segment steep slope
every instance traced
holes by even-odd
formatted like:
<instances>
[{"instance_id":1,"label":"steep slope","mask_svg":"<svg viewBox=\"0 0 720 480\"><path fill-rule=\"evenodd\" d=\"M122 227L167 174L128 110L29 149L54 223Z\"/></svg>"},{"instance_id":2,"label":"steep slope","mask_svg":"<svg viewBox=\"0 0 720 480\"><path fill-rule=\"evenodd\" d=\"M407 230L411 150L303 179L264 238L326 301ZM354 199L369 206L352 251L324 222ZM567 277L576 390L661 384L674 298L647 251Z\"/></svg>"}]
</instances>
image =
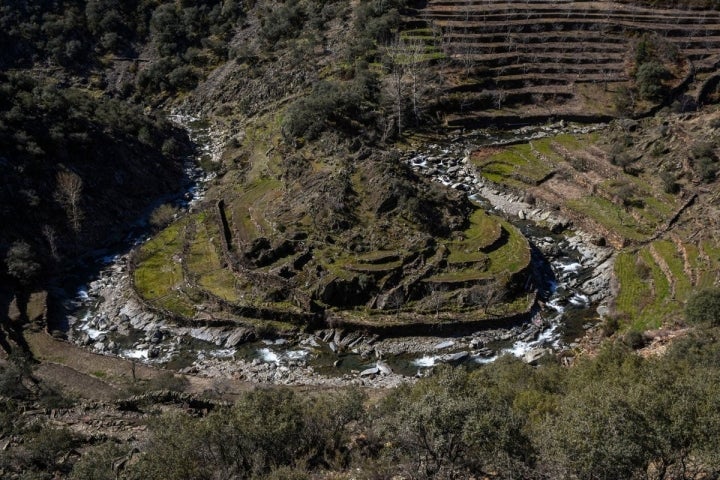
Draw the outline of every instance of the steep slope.
<instances>
[{"instance_id":1,"label":"steep slope","mask_svg":"<svg viewBox=\"0 0 720 480\"><path fill-rule=\"evenodd\" d=\"M446 84L440 103L450 126L487 125L498 122L519 123L555 116L587 120L647 111L655 104L679 99L680 108L691 108L706 100L707 89L703 88L704 83L717 74L717 62L720 51L720 13L710 9L687 10L680 7L648 8L632 2L574 2L430 1L414 15L407 18L407 28L415 40L439 47L448 61L441 69Z\"/></svg>"}]
</instances>

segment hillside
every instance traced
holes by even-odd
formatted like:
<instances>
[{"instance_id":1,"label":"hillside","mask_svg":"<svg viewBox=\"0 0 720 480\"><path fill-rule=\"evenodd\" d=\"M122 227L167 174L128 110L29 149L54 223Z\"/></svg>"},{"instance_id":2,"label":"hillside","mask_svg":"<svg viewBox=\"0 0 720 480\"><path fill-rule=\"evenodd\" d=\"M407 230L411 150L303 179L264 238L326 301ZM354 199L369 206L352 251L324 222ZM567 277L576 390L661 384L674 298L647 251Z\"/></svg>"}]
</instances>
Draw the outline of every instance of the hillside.
<instances>
[{"instance_id":1,"label":"hillside","mask_svg":"<svg viewBox=\"0 0 720 480\"><path fill-rule=\"evenodd\" d=\"M59 0L5 3L0 8L0 62L0 454L0 477L14 479L382 479L524 478L655 479L717 478L720 473L719 442L720 234L718 185L720 170L720 15L715 1L637 0L602 1L398 0L137 1Z\"/></svg>"},{"instance_id":2,"label":"hillside","mask_svg":"<svg viewBox=\"0 0 720 480\"><path fill-rule=\"evenodd\" d=\"M418 42L438 52L437 57L449 62L440 68L444 81L437 107L445 112L444 121L451 126L483 126L501 123L520 124L554 117L595 121L617 116L647 112L656 104L678 102L681 108L692 108L707 101L718 81L716 73L720 50L720 13L709 9L648 8L628 2L541 2L430 1L406 21L403 35L408 43Z\"/></svg>"}]
</instances>

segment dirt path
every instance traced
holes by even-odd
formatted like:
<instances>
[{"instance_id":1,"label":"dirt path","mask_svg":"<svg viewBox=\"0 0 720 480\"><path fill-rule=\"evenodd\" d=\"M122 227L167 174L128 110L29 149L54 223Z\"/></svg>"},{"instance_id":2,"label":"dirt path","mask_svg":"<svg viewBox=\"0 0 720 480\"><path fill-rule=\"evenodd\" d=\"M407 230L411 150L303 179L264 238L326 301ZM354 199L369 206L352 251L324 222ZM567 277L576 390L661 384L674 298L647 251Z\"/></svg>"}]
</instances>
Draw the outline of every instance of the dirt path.
<instances>
[{"instance_id":1,"label":"dirt path","mask_svg":"<svg viewBox=\"0 0 720 480\"><path fill-rule=\"evenodd\" d=\"M118 357L96 354L64 341L56 339L43 332L26 332L25 337L35 358L41 362L36 371L39 378L48 379L65 390L84 398L95 400L107 400L115 398L127 391L135 381L151 382L162 376L167 376L170 371L138 363ZM184 391L191 394L212 393L227 399L232 399L255 387L251 383L232 378L215 379L192 375L174 375L186 379L188 383Z\"/></svg>"}]
</instances>

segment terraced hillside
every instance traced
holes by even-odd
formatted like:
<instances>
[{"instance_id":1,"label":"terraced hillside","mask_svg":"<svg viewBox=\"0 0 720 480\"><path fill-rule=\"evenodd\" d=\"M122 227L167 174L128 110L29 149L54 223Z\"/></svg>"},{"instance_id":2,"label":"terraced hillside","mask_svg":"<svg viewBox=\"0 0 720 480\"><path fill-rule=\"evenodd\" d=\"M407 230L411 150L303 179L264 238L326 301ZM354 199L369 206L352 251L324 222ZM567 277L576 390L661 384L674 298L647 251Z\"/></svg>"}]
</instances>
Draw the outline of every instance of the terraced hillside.
<instances>
[{"instance_id":1,"label":"terraced hillside","mask_svg":"<svg viewBox=\"0 0 720 480\"><path fill-rule=\"evenodd\" d=\"M502 119L509 123L530 121L532 117L563 116L570 118L586 118L612 116L629 111L639 113L664 100L680 98L684 108L706 101L717 85L720 56L720 11L648 8L629 3L576 1L553 2L541 0L510 2L498 0L431 0L406 23L408 30L416 32L414 36L441 49L452 62L443 70L446 86L439 103L450 113L445 119L450 126L486 124ZM662 92L647 92L642 88L642 62L656 62L664 68L664 74L652 79L651 83L661 85Z\"/></svg>"},{"instance_id":2,"label":"terraced hillside","mask_svg":"<svg viewBox=\"0 0 720 480\"><path fill-rule=\"evenodd\" d=\"M264 171L251 171L243 185L234 183L219 193L214 207L176 222L143 246L137 254L134 278L137 291L149 305L182 320L211 324L240 323L258 328L280 329L333 325L384 331L436 329L443 323L474 325L526 315L536 300L532 289L527 290L530 262L529 243L513 225L473 208L461 192L449 191L414 176L401 164L373 156L351 163L340 173L324 164L311 165L304 176L281 185ZM269 154L265 160L270 172L281 159L279 154Z\"/></svg>"},{"instance_id":3,"label":"terraced hillside","mask_svg":"<svg viewBox=\"0 0 720 480\"><path fill-rule=\"evenodd\" d=\"M655 328L678 316L692 293L700 289L714 286L718 280L718 272L720 268L720 253L717 243L707 238L696 241L683 240L676 234L665 240L657 240L639 249L622 253L618 258L616 265L616 274L620 282L619 294L616 300L616 309L626 319L631 319L633 329L643 331L649 328Z\"/></svg>"},{"instance_id":4,"label":"terraced hillside","mask_svg":"<svg viewBox=\"0 0 720 480\"><path fill-rule=\"evenodd\" d=\"M682 208L687 199L664 191L661 179L653 172L646 172L636 163L638 158L631 158L630 147L622 147L617 143L626 138L620 129L603 140L598 133L576 136L563 134L531 141L527 143L499 149L481 149L472 155L473 162L486 179L513 189L523 191L526 197L558 205L575 224L603 236L610 243L618 247L645 242L662 233L675 212Z\"/></svg>"},{"instance_id":5,"label":"terraced hillside","mask_svg":"<svg viewBox=\"0 0 720 480\"><path fill-rule=\"evenodd\" d=\"M680 320L686 301L698 290L715 286L720 282L720 232L717 184L717 174L720 169L717 142L718 111L709 106L703 113L650 118L641 122L617 121L601 131L583 135L558 134L507 147L478 149L471 156L472 162L487 181L521 193L527 203L554 206L573 222L574 226L595 234L597 241L611 243L618 251L615 267L614 312L627 328L642 331Z\"/></svg>"}]
</instances>

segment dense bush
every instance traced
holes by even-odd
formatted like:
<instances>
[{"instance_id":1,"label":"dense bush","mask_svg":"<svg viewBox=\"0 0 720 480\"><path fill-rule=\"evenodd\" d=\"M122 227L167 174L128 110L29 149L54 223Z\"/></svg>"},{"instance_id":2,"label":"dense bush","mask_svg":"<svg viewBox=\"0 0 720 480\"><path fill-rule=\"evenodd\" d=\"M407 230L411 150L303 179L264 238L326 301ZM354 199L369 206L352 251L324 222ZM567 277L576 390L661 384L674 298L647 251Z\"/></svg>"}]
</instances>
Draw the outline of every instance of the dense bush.
<instances>
[{"instance_id":1,"label":"dense bush","mask_svg":"<svg viewBox=\"0 0 720 480\"><path fill-rule=\"evenodd\" d=\"M218 411L199 421L183 415L171 415L162 418L154 429L154 437L143 460L133 468L129 478L170 480L177 479L232 478L255 478L276 471L285 467L314 467L342 464L349 433L347 426L361 417L363 396L355 391L298 397L289 389L261 389L244 395L232 409Z\"/></svg>"},{"instance_id":2,"label":"dense bush","mask_svg":"<svg viewBox=\"0 0 720 480\"><path fill-rule=\"evenodd\" d=\"M302 30L303 25L306 19L306 14L299 0L290 0L269 11L262 20L261 35L263 39L267 44L272 46L281 39L293 38L298 36Z\"/></svg>"},{"instance_id":3,"label":"dense bush","mask_svg":"<svg viewBox=\"0 0 720 480\"><path fill-rule=\"evenodd\" d=\"M56 2L9 2L0 9L0 42L14 47L0 49L0 68L27 67L34 63L48 60L86 76L103 60L102 56L109 53L124 57L138 58L137 46L149 43L155 47L156 55L151 55L150 75L174 76L168 82L148 81L147 76L140 84L142 93L162 93L191 89L196 85L198 72L183 69L189 55L206 63L214 56L218 59L225 59L228 51L224 46L237 22L244 14L242 3L232 0L203 2L199 5L185 2L179 4L169 0L154 2L139 1L117 2L106 0L61 0ZM203 49L207 49L209 56L197 54ZM156 62L165 63L163 68L155 67Z\"/></svg>"},{"instance_id":4,"label":"dense bush","mask_svg":"<svg viewBox=\"0 0 720 480\"><path fill-rule=\"evenodd\" d=\"M29 244L21 240L15 242L8 251L5 260L8 273L20 283L24 285L28 285L36 281L41 269L41 266L36 259L36 255Z\"/></svg>"},{"instance_id":5,"label":"dense bush","mask_svg":"<svg viewBox=\"0 0 720 480\"><path fill-rule=\"evenodd\" d=\"M322 81L315 85L311 93L290 105L286 111L282 126L283 133L288 138L298 138L302 137L309 140L317 138L332 122L340 131L354 122L363 122L365 111L364 105L371 105L377 98L376 78L367 71L359 71L353 80L343 82L337 81Z\"/></svg>"},{"instance_id":6,"label":"dense bush","mask_svg":"<svg viewBox=\"0 0 720 480\"><path fill-rule=\"evenodd\" d=\"M152 440L143 458L126 478L270 478L305 478L326 469L353 473L356 478L458 479L463 478L572 478L603 479L712 477L720 472L720 459L715 447L720 440L720 362L699 364L678 358L689 348L716 353L718 342L707 337L688 339L678 352L671 348L668 358L642 359L620 344L606 346L595 359L584 359L569 370L549 363L535 368L508 356L470 373L462 369L440 368L430 377L394 390L368 408L356 392L320 393L301 397L285 389L260 390L244 395L232 409L216 411L201 420L182 415L165 416L153 429Z\"/></svg>"},{"instance_id":7,"label":"dense bush","mask_svg":"<svg viewBox=\"0 0 720 480\"><path fill-rule=\"evenodd\" d=\"M685 309L685 315L688 322L692 324L720 325L720 289L714 288L712 289L706 289L699 292L692 296L687 302Z\"/></svg>"},{"instance_id":8,"label":"dense bush","mask_svg":"<svg viewBox=\"0 0 720 480\"><path fill-rule=\"evenodd\" d=\"M3 183L0 189L0 222L3 226L0 236L0 267L21 283L27 284L39 278L40 265L49 266L78 246L95 242L122 224L121 220L147 207L146 199L177 188L182 174L182 155L188 152L188 145L178 131L159 115L145 115L141 107L113 99L96 97L86 91L59 87L56 82L20 74L0 75L0 149L3 153L0 167ZM141 171L144 181L133 181Z\"/></svg>"},{"instance_id":9,"label":"dense bush","mask_svg":"<svg viewBox=\"0 0 720 480\"><path fill-rule=\"evenodd\" d=\"M396 30L400 20L400 11L408 4L408 0L367 0L360 2L356 11L355 24L356 29L361 37L367 37L375 41L382 43L387 43L392 37L394 30Z\"/></svg>"},{"instance_id":10,"label":"dense bush","mask_svg":"<svg viewBox=\"0 0 720 480\"><path fill-rule=\"evenodd\" d=\"M656 61L650 61L640 65L636 75L636 80L640 96L645 99L652 100L660 99L664 95L665 91L662 81L669 77L669 72L663 65Z\"/></svg>"}]
</instances>

